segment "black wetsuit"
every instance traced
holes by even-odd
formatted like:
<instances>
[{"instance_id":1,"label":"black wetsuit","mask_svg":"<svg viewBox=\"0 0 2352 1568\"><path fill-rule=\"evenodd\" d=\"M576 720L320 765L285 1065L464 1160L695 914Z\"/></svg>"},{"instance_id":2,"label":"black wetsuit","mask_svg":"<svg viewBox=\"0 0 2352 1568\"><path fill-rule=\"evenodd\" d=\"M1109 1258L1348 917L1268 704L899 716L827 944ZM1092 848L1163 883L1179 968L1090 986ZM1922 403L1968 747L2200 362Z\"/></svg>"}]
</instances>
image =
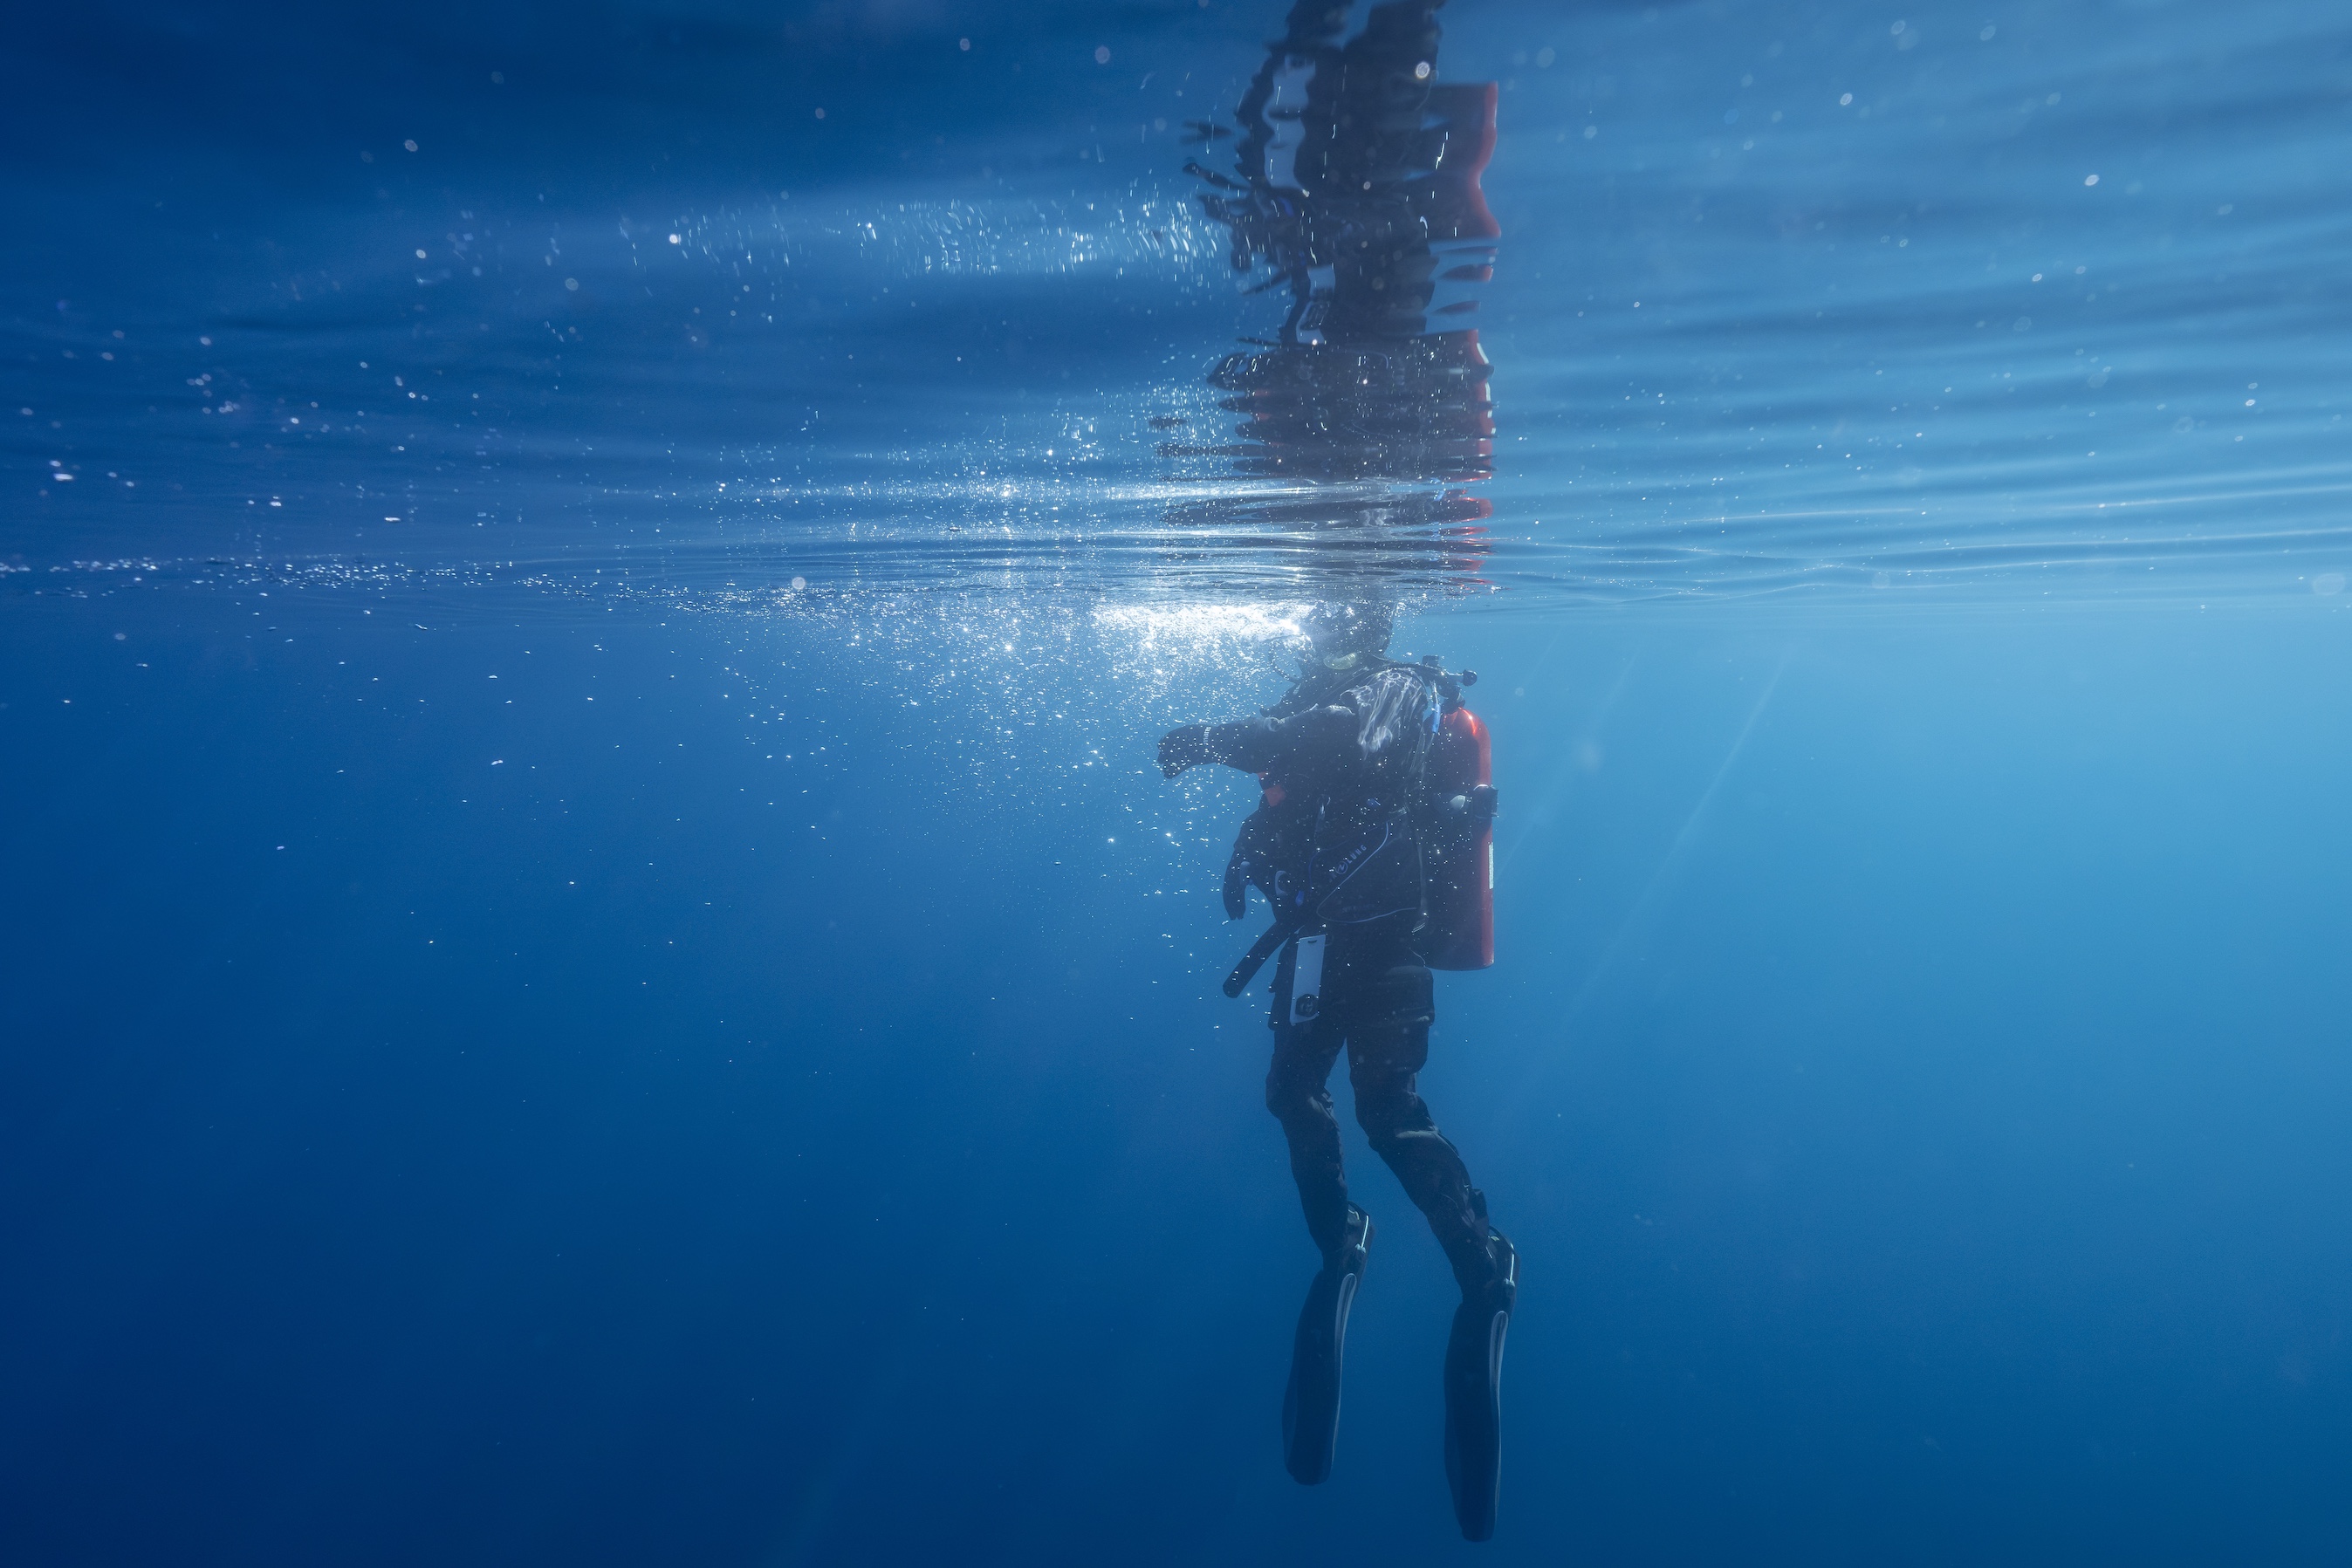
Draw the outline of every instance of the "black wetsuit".
<instances>
[{"instance_id":1,"label":"black wetsuit","mask_svg":"<svg viewBox=\"0 0 2352 1568\"><path fill-rule=\"evenodd\" d=\"M1406 771L1413 760L1412 727L1423 722L1435 699L1414 675L1400 671L1369 677L1323 676L1305 685L1265 717L1201 727L1186 760L1213 761L1262 775L1268 801L1254 822L1275 816L1256 840L1260 885L1310 886L1318 904L1308 923L1328 932L1318 1013L1309 1020L1291 1021L1298 942L1285 944L1276 971L1269 1025L1275 1036L1265 1101L1284 1129L1308 1229L1327 1255L1339 1244L1349 1209L1340 1138L1327 1080L1341 1051L1347 1051L1360 1124L1429 1223L1466 1291L1485 1283L1494 1267L1484 1206L1457 1150L1440 1132L1416 1087L1434 1016L1433 977L1418 945L1424 923L1421 847ZM1315 872L1385 834L1386 838L1337 889Z\"/></svg>"},{"instance_id":2,"label":"black wetsuit","mask_svg":"<svg viewBox=\"0 0 2352 1568\"><path fill-rule=\"evenodd\" d=\"M1344 941L1335 934L1325 959L1323 1010L1312 1023L1287 1022L1295 943L1284 955L1276 977L1272 1061L1266 1082L1266 1104L1283 1126L1308 1230L1327 1252L1337 1243L1348 1207L1340 1138L1328 1079L1341 1049L1347 1051L1358 1118L1370 1141L1424 1216L1465 1287L1484 1282L1491 1270L1483 1207L1459 1153L1437 1127L1416 1087L1416 1075L1426 1062L1433 1008L1432 973L1415 949L1410 932L1392 927Z\"/></svg>"}]
</instances>

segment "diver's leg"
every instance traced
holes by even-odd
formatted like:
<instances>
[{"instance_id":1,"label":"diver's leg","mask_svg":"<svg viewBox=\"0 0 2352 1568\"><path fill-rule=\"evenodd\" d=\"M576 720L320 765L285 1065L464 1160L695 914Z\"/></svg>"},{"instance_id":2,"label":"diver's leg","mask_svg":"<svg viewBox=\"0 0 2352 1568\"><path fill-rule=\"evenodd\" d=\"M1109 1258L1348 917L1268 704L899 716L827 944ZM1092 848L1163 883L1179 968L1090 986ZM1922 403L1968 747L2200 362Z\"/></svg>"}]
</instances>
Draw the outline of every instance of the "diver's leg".
<instances>
[{"instance_id":1,"label":"diver's leg","mask_svg":"<svg viewBox=\"0 0 2352 1568\"><path fill-rule=\"evenodd\" d=\"M1416 1074L1425 1063L1433 1008L1431 973L1418 963L1399 964L1374 977L1350 1005L1347 1030L1349 1068L1359 1119L1370 1142L1426 1218L1465 1291L1486 1283L1494 1270L1484 1207L1458 1151L1439 1130L1416 1088Z\"/></svg>"},{"instance_id":2,"label":"diver's leg","mask_svg":"<svg viewBox=\"0 0 2352 1568\"><path fill-rule=\"evenodd\" d=\"M1380 1006L1366 1007L1348 1028L1350 1067L1360 1120L1373 1144L1430 1222L1455 1272L1464 1297L1452 1323L1444 1366L1445 1468L1461 1531L1471 1542L1492 1538L1499 1498L1500 1375L1505 1338L1516 1302L1518 1259L1508 1239L1488 1226L1484 1197L1474 1188L1458 1152L1439 1131L1415 1088L1415 1076L1426 1060L1428 1029L1433 1016L1429 970L1417 964L1394 967L1377 981Z\"/></svg>"},{"instance_id":3,"label":"diver's leg","mask_svg":"<svg viewBox=\"0 0 2352 1568\"><path fill-rule=\"evenodd\" d=\"M1282 1126L1287 1143L1292 1171L1310 1236L1328 1259L1346 1239L1349 1207L1343 1171L1340 1135L1327 1082L1341 1042L1339 1031L1321 1022L1295 1026L1277 1019L1271 1025L1275 1036L1273 1058L1266 1082L1266 1104Z\"/></svg>"},{"instance_id":4,"label":"diver's leg","mask_svg":"<svg viewBox=\"0 0 2352 1568\"><path fill-rule=\"evenodd\" d=\"M1267 1082L1267 1104L1283 1126L1307 1227L1324 1259L1300 1310L1281 1414L1286 1468L1301 1484L1318 1485L1330 1475L1336 1448L1345 1334L1351 1304L1367 1260L1371 1222L1347 1199L1338 1125L1326 1083L1342 1038L1339 1030L1320 1021L1295 1026L1279 1016L1272 1022L1276 1043Z\"/></svg>"}]
</instances>

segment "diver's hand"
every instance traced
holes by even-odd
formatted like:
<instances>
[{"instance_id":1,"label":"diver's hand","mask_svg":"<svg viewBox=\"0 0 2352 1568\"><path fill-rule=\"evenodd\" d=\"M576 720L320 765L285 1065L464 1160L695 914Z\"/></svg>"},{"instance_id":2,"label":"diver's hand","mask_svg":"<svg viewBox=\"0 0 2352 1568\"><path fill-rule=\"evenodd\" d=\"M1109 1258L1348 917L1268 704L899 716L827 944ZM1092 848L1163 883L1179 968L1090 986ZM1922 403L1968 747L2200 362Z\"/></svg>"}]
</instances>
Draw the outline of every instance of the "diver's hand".
<instances>
[{"instance_id":1,"label":"diver's hand","mask_svg":"<svg viewBox=\"0 0 2352 1568\"><path fill-rule=\"evenodd\" d=\"M1208 743L1209 725L1193 724L1172 730L1159 742L1157 759L1164 778L1176 778L1190 767L1215 760Z\"/></svg>"}]
</instances>

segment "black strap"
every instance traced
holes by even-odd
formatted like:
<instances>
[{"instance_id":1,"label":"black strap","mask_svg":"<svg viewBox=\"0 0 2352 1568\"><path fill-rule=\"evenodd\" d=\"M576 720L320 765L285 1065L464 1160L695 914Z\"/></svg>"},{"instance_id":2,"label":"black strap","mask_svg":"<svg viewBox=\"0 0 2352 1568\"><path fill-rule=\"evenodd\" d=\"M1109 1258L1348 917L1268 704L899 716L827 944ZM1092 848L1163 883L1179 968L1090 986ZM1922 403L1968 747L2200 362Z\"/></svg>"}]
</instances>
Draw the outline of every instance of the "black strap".
<instances>
[{"instance_id":1,"label":"black strap","mask_svg":"<svg viewBox=\"0 0 2352 1568\"><path fill-rule=\"evenodd\" d=\"M1265 963L1296 931L1296 925L1277 919L1260 937L1234 967L1223 982L1223 989L1227 998L1238 998Z\"/></svg>"}]
</instances>

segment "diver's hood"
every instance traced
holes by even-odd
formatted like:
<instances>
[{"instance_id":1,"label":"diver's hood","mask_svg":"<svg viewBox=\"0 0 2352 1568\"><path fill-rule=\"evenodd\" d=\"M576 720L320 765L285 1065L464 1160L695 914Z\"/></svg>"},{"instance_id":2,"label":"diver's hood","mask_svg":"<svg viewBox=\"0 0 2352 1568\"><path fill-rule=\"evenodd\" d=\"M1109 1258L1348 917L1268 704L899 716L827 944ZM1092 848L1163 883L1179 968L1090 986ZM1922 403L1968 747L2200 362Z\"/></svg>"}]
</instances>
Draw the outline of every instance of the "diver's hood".
<instances>
[{"instance_id":1,"label":"diver's hood","mask_svg":"<svg viewBox=\"0 0 2352 1568\"><path fill-rule=\"evenodd\" d=\"M1300 629L1309 642L1315 662L1328 669L1344 673L1366 655L1377 656L1386 650L1393 632L1394 607L1379 601L1358 603L1332 602L1315 604L1300 621Z\"/></svg>"}]
</instances>

